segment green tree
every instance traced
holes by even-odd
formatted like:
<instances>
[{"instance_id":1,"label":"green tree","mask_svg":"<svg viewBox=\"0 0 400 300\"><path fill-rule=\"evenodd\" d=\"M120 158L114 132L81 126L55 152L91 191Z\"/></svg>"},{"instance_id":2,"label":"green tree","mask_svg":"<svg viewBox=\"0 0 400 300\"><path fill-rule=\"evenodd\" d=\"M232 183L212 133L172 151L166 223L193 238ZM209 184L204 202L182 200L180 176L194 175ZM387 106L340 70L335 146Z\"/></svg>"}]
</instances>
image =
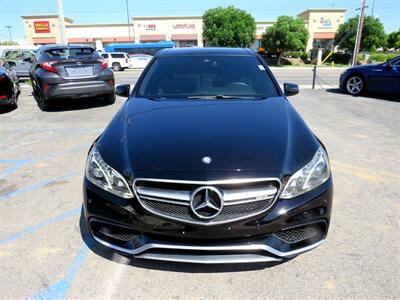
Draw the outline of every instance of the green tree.
<instances>
[{"instance_id":1,"label":"green tree","mask_svg":"<svg viewBox=\"0 0 400 300\"><path fill-rule=\"evenodd\" d=\"M387 38L387 47L390 48L394 48L399 49L400 47L400 29L397 31L395 31L389 34Z\"/></svg>"},{"instance_id":2,"label":"green tree","mask_svg":"<svg viewBox=\"0 0 400 300\"><path fill-rule=\"evenodd\" d=\"M10 46L19 45L18 42L14 41L0 41L0 46Z\"/></svg>"},{"instance_id":3,"label":"green tree","mask_svg":"<svg viewBox=\"0 0 400 300\"><path fill-rule=\"evenodd\" d=\"M226 7L228 8L219 7L212 9L206 11L203 16L203 37L207 46L218 47L249 47L254 43L255 39L256 26L254 18L250 14L243 10L238 9L233 6Z\"/></svg>"},{"instance_id":4,"label":"green tree","mask_svg":"<svg viewBox=\"0 0 400 300\"><path fill-rule=\"evenodd\" d=\"M378 48L386 46L386 37L383 26L379 19L372 16L367 16L364 20L361 43L360 50L368 52L376 50ZM335 41L335 46L340 42L339 48L349 51L353 51L355 45L357 29L358 25L358 17L349 18L345 23L340 25L336 34Z\"/></svg>"},{"instance_id":5,"label":"green tree","mask_svg":"<svg viewBox=\"0 0 400 300\"><path fill-rule=\"evenodd\" d=\"M282 54L287 51L297 51L305 48L308 40L309 34L306 28L303 20L299 18L295 18L288 16L280 16L275 24L267 29L267 30L263 35L262 43L262 47L269 51L276 52L279 54L278 59L278 64L280 64Z\"/></svg>"}]
</instances>

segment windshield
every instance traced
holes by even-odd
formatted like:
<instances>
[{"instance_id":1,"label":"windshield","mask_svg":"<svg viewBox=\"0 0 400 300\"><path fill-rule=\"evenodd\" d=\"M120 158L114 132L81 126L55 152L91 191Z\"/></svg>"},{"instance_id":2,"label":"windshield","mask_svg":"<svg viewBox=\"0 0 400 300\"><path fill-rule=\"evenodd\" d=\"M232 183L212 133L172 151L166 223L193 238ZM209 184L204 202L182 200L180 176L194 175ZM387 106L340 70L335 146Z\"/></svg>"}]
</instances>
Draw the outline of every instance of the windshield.
<instances>
[{"instance_id":1,"label":"windshield","mask_svg":"<svg viewBox=\"0 0 400 300\"><path fill-rule=\"evenodd\" d=\"M189 56L161 57L154 61L144 78L138 90L137 97L154 98L179 98L196 99L217 98L221 99L234 98L266 98L278 96L278 93L271 78L264 67L256 57L250 56L222 56L193 55Z\"/></svg>"},{"instance_id":2,"label":"windshield","mask_svg":"<svg viewBox=\"0 0 400 300\"><path fill-rule=\"evenodd\" d=\"M80 48L74 48L76 47L72 48L59 48L46 50L44 53L44 58L45 60L54 61L60 60L77 59L83 59L87 58L92 59L97 59L101 58L99 54L93 49L84 47Z\"/></svg>"}]
</instances>

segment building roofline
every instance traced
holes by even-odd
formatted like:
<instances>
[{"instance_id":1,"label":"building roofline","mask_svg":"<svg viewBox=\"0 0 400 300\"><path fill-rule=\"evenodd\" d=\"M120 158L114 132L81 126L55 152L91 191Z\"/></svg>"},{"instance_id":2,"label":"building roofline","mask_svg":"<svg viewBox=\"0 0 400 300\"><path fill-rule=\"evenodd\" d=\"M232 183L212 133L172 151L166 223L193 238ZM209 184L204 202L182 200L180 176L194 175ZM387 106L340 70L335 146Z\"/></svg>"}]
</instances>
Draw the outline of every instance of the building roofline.
<instances>
[{"instance_id":1,"label":"building roofline","mask_svg":"<svg viewBox=\"0 0 400 300\"><path fill-rule=\"evenodd\" d=\"M276 20L256 20L255 22L256 24L263 23L276 23Z\"/></svg>"},{"instance_id":2,"label":"building roofline","mask_svg":"<svg viewBox=\"0 0 400 300\"><path fill-rule=\"evenodd\" d=\"M133 20L145 20L162 19L201 19L204 17L200 16L134 16L130 18Z\"/></svg>"},{"instance_id":3,"label":"building roofline","mask_svg":"<svg viewBox=\"0 0 400 300\"><path fill-rule=\"evenodd\" d=\"M311 8L313 9L308 9L301 12L296 15L298 16L303 15L310 12L345 12L348 10L344 8Z\"/></svg>"},{"instance_id":4,"label":"building roofline","mask_svg":"<svg viewBox=\"0 0 400 300\"><path fill-rule=\"evenodd\" d=\"M58 14L50 14L46 15L40 14L42 15L29 15L21 16L22 19L29 19L46 18L58 18ZM66 17L64 17L64 20L69 21L67 22L73 23L73 19Z\"/></svg>"},{"instance_id":5,"label":"building roofline","mask_svg":"<svg viewBox=\"0 0 400 300\"><path fill-rule=\"evenodd\" d=\"M105 27L103 26L113 27L126 26L129 24L125 23L96 23L94 24L67 24L66 27L71 28L88 27ZM131 23L128 25L131 27L133 27L133 24Z\"/></svg>"}]
</instances>

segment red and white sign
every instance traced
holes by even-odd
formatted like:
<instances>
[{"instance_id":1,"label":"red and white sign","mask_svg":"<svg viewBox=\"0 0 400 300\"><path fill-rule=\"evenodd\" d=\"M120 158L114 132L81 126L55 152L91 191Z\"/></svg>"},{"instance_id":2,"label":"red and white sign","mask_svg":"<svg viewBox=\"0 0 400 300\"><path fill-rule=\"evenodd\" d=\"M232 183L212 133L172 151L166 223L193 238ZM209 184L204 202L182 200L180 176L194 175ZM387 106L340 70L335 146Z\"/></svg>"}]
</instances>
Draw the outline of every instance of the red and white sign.
<instances>
[{"instance_id":1,"label":"red and white sign","mask_svg":"<svg viewBox=\"0 0 400 300\"><path fill-rule=\"evenodd\" d=\"M35 21L33 22L34 26L35 33L50 33L50 26L49 21Z\"/></svg>"},{"instance_id":2,"label":"red and white sign","mask_svg":"<svg viewBox=\"0 0 400 300\"><path fill-rule=\"evenodd\" d=\"M156 30L156 25L154 24L144 24L145 29L148 30Z\"/></svg>"}]
</instances>

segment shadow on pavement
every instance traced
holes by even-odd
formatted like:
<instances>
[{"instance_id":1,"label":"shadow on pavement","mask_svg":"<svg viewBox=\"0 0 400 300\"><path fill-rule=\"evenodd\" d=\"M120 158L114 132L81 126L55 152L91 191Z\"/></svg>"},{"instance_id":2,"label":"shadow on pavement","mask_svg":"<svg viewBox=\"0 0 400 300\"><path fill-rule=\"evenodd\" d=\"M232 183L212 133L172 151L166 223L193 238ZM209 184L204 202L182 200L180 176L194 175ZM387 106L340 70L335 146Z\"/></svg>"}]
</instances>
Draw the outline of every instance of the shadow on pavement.
<instances>
[{"instance_id":1,"label":"shadow on pavement","mask_svg":"<svg viewBox=\"0 0 400 300\"><path fill-rule=\"evenodd\" d=\"M82 239L91 251L104 258L119 264L129 265L133 267L156 270L177 272L194 273L210 273L233 272L251 271L274 267L290 260L288 259L278 262L253 263L229 264L200 264L182 263L150 260L134 258L127 255L121 254L98 243L91 237L84 215L83 208L82 208L79 225Z\"/></svg>"},{"instance_id":2,"label":"shadow on pavement","mask_svg":"<svg viewBox=\"0 0 400 300\"><path fill-rule=\"evenodd\" d=\"M375 93L369 93L367 94L363 94L361 97L367 98L384 100L391 101L400 101L400 96L398 95L394 95ZM326 89L326 91L332 93L337 94L341 94L351 96L351 95L348 94L344 92L339 88L332 88L330 89ZM354 97L359 97L357 96L353 96Z\"/></svg>"},{"instance_id":3,"label":"shadow on pavement","mask_svg":"<svg viewBox=\"0 0 400 300\"><path fill-rule=\"evenodd\" d=\"M50 109L46 112L58 112L62 111L81 110L89 109L111 105L104 103L101 97L92 97L88 98L62 98L50 101ZM39 110L39 103L40 99L32 92L32 96L33 96L38 105Z\"/></svg>"},{"instance_id":4,"label":"shadow on pavement","mask_svg":"<svg viewBox=\"0 0 400 300\"><path fill-rule=\"evenodd\" d=\"M17 109L17 108L12 107L7 105L7 107L5 104L4 106L0 106L0 115L3 114L5 114L13 111Z\"/></svg>"}]
</instances>

